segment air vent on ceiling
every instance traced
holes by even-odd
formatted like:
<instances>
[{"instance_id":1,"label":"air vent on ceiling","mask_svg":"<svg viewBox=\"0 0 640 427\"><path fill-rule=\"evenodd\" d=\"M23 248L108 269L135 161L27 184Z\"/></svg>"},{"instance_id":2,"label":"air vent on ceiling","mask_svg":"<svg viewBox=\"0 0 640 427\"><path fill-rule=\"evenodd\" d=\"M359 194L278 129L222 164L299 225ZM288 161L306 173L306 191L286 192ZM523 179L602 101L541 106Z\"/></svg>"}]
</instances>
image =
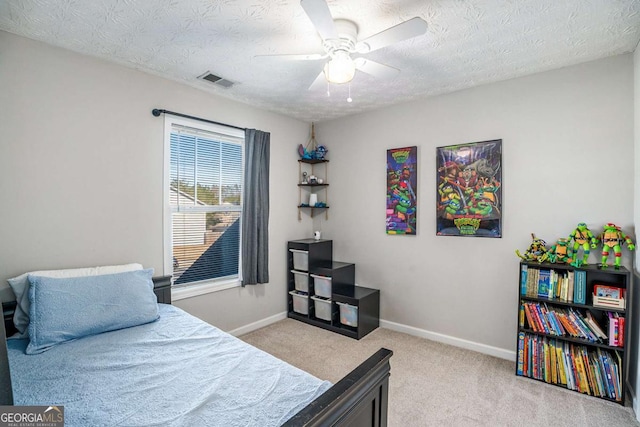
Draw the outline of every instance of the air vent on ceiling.
<instances>
[{"instance_id":1,"label":"air vent on ceiling","mask_svg":"<svg viewBox=\"0 0 640 427\"><path fill-rule=\"evenodd\" d=\"M224 88L228 88L232 87L235 83L235 82L225 79L219 76L213 74L207 71L207 72L197 78L202 79L208 81L216 85L220 86Z\"/></svg>"}]
</instances>

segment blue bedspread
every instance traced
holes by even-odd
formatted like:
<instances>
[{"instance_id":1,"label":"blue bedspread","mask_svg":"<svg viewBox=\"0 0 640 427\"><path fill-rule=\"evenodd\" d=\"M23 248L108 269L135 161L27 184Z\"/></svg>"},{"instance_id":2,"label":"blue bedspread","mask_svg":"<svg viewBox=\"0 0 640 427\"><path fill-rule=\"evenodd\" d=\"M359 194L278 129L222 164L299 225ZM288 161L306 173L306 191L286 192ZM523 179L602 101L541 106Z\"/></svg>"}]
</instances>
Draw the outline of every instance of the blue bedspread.
<instances>
[{"instance_id":1,"label":"blue bedspread","mask_svg":"<svg viewBox=\"0 0 640 427\"><path fill-rule=\"evenodd\" d=\"M15 405L64 405L66 426L261 426L279 426L331 386L329 382L323 381L231 336L175 307L160 304L160 320L153 323L83 338L56 346L43 354L25 355L27 340L8 340L8 347Z\"/></svg>"}]
</instances>

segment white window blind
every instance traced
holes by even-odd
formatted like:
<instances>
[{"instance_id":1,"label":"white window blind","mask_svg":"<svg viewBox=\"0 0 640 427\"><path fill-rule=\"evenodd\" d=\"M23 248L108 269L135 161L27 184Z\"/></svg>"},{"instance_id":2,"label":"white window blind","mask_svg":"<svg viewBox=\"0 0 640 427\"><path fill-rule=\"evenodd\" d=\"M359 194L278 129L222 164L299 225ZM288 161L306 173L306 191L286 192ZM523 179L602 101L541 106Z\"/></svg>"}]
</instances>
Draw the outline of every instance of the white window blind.
<instances>
[{"instance_id":1,"label":"white window blind","mask_svg":"<svg viewBox=\"0 0 640 427\"><path fill-rule=\"evenodd\" d=\"M243 175L243 138L236 131L227 133L172 123L170 133L169 190L169 201L171 216L172 257L174 284L180 285L211 280L237 278L239 274L240 250L240 220L242 211Z\"/></svg>"}]
</instances>

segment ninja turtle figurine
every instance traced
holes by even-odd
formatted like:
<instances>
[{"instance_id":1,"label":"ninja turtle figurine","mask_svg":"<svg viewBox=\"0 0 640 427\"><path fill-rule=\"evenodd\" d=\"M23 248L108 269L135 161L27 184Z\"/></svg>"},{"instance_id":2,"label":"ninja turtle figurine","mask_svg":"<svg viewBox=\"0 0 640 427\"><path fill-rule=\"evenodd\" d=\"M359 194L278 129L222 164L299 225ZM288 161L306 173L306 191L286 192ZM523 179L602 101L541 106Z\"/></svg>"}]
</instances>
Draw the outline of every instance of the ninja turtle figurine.
<instances>
[{"instance_id":1,"label":"ninja turtle figurine","mask_svg":"<svg viewBox=\"0 0 640 427\"><path fill-rule=\"evenodd\" d=\"M532 242L529 247L524 254L520 254L519 250L515 251L518 257L519 257L525 261L530 262L536 261L541 263L548 259L549 254L546 246L546 242L543 240L535 237L535 234L532 233Z\"/></svg>"},{"instance_id":2,"label":"ninja turtle figurine","mask_svg":"<svg viewBox=\"0 0 640 427\"><path fill-rule=\"evenodd\" d=\"M568 255L568 251L571 251L568 248L568 240L564 238L560 238L555 245L551 247L548 253L548 258L551 263L567 263L570 261L570 257Z\"/></svg>"},{"instance_id":3,"label":"ninja turtle figurine","mask_svg":"<svg viewBox=\"0 0 640 427\"><path fill-rule=\"evenodd\" d=\"M587 227L586 223L580 222L577 227L569 236L567 240L570 242L573 240L573 246L569 245L568 253L569 263L575 267L579 267L588 263L588 259L590 252L590 247L595 249L597 246L597 239ZM583 260L577 260L577 254L581 246L583 250Z\"/></svg>"},{"instance_id":4,"label":"ninja turtle figurine","mask_svg":"<svg viewBox=\"0 0 640 427\"><path fill-rule=\"evenodd\" d=\"M615 257L614 267L619 270L620 266L622 253L622 244L626 242L627 246L630 251L634 250L635 246L630 238L621 231L620 227L612 223L609 223L604 226L604 230L599 237L599 241L601 241L603 246L601 264L602 268L606 268L610 249L613 250Z\"/></svg>"}]
</instances>

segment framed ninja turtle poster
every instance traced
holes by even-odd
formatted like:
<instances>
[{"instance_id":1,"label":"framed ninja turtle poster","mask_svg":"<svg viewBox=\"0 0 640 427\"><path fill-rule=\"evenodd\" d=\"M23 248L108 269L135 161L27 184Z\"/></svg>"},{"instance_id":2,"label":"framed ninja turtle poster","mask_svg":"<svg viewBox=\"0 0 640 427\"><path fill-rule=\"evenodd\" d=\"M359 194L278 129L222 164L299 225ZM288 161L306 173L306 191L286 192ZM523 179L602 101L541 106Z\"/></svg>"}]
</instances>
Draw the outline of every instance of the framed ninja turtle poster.
<instances>
[{"instance_id":1,"label":"framed ninja turtle poster","mask_svg":"<svg viewBox=\"0 0 640 427\"><path fill-rule=\"evenodd\" d=\"M436 203L437 235L445 236L502 237L502 175L502 139L436 148L436 159L437 181Z\"/></svg>"},{"instance_id":2,"label":"framed ninja turtle poster","mask_svg":"<svg viewBox=\"0 0 640 427\"><path fill-rule=\"evenodd\" d=\"M412 147L396 148L387 150L387 194L386 217L386 234L415 235L417 231L417 145Z\"/></svg>"}]
</instances>

